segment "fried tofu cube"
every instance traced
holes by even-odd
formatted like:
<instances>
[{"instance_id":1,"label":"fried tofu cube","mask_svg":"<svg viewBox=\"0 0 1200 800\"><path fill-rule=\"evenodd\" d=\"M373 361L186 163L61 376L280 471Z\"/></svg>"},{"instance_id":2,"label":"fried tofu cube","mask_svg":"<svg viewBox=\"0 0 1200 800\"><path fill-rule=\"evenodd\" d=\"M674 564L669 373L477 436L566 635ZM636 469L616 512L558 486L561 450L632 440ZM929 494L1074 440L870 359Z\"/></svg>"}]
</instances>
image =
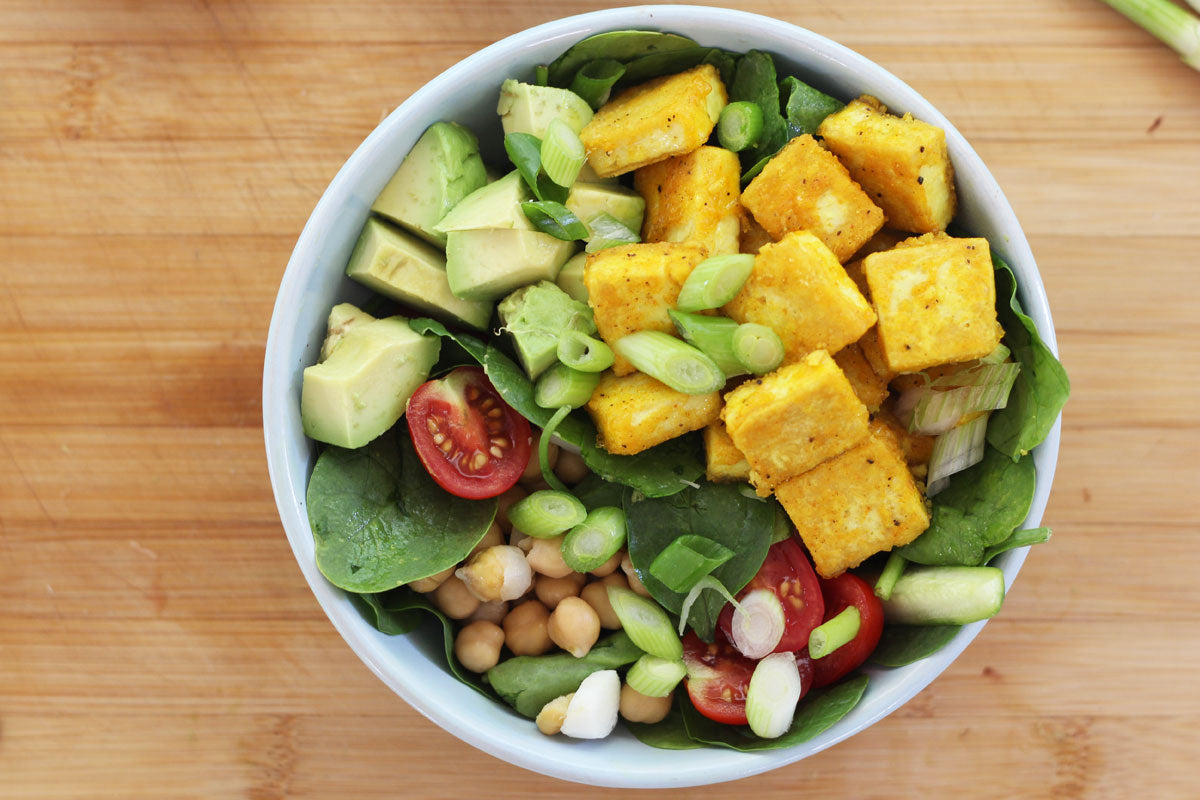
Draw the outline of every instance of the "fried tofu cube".
<instances>
[{"instance_id":1,"label":"fried tofu cube","mask_svg":"<svg viewBox=\"0 0 1200 800\"><path fill-rule=\"evenodd\" d=\"M929 516L921 494L898 446L889 432L876 430L857 446L776 487L776 496L798 530L813 559L817 573L824 578L832 578L860 564L869 556L909 543L929 526Z\"/></svg>"},{"instance_id":2,"label":"fried tofu cube","mask_svg":"<svg viewBox=\"0 0 1200 800\"><path fill-rule=\"evenodd\" d=\"M885 251L891 249L906 240L911 240L909 233L901 231L888 227L884 227L862 245L849 262L845 265L849 273L851 263L857 263L861 264L861 260L872 253Z\"/></svg>"},{"instance_id":3,"label":"fried tofu cube","mask_svg":"<svg viewBox=\"0 0 1200 800\"><path fill-rule=\"evenodd\" d=\"M886 384L896 375L889 370L880 348L877 333L877 326L871 326L856 343L863 356L876 374ZM857 258L844 265L845 270L868 302L871 301L870 290L862 270L862 258ZM857 255L864 256L873 252L882 252L893 245L886 242L893 237L884 235L894 233L885 228L863 247ZM873 243L885 245L872 250Z\"/></svg>"},{"instance_id":4,"label":"fried tofu cube","mask_svg":"<svg viewBox=\"0 0 1200 800\"><path fill-rule=\"evenodd\" d=\"M894 416L886 412L880 412L870 421L870 428L874 434L884 429L892 436L900 448L910 468L928 464L931 458L935 437L919 434L910 433Z\"/></svg>"},{"instance_id":5,"label":"fried tofu cube","mask_svg":"<svg viewBox=\"0 0 1200 800\"><path fill-rule=\"evenodd\" d=\"M718 418L721 410L721 398L718 392L695 395L680 393L642 372L620 377L606 371L586 406L598 430L600 446L615 454L632 455L691 431L703 428Z\"/></svg>"},{"instance_id":6,"label":"fried tofu cube","mask_svg":"<svg viewBox=\"0 0 1200 800\"><path fill-rule=\"evenodd\" d=\"M872 413L876 412L887 398L889 393L887 383L874 370L863 354L861 349L855 344L851 344L836 353L834 359L849 381L856 395Z\"/></svg>"},{"instance_id":7,"label":"fried tofu cube","mask_svg":"<svg viewBox=\"0 0 1200 800\"><path fill-rule=\"evenodd\" d=\"M579 134L587 152L588 163L599 177L616 176L669 157L688 153L705 144L729 98L715 66L701 65L684 72L658 78L623 91L599 109Z\"/></svg>"},{"instance_id":8,"label":"fried tofu cube","mask_svg":"<svg viewBox=\"0 0 1200 800\"><path fill-rule=\"evenodd\" d=\"M943 129L915 119L909 114L899 117L887 113L887 109L873 97L863 96L826 118L817 130L826 147L840 159L851 175L883 210L891 226L902 230L919 233L945 230L957 210L954 176Z\"/></svg>"},{"instance_id":9,"label":"fried tofu cube","mask_svg":"<svg viewBox=\"0 0 1200 800\"><path fill-rule=\"evenodd\" d=\"M772 328L785 345L785 363L792 363L817 350L836 352L860 338L875 321L875 315L869 304L830 251L817 237L806 231L788 233L778 242L764 245L756 257L752 272L735 298L723 307L724 313L739 322L755 322Z\"/></svg>"},{"instance_id":10,"label":"fried tofu cube","mask_svg":"<svg viewBox=\"0 0 1200 800\"><path fill-rule=\"evenodd\" d=\"M749 480L750 466L742 452L737 449L728 433L724 424L720 419L716 419L704 428L703 434L706 456L706 477L711 482L745 482Z\"/></svg>"},{"instance_id":11,"label":"fried tofu cube","mask_svg":"<svg viewBox=\"0 0 1200 800\"><path fill-rule=\"evenodd\" d=\"M694 267L707 256L707 251L698 245L682 243L640 243L607 248L588 255L584 270L584 283L588 292L588 302L594 312L595 322L601 338L611 345L618 339L635 331L652 330L674 334L675 328L667 312L674 307L684 282ZM613 370L618 377L634 372L634 366L617 354Z\"/></svg>"},{"instance_id":12,"label":"fried tofu cube","mask_svg":"<svg viewBox=\"0 0 1200 800\"><path fill-rule=\"evenodd\" d=\"M775 239L781 239L790 231L808 230L820 238L841 262L845 262L881 229L885 221L884 213L858 185L834 155L825 149L809 134L792 139L751 182L742 193L742 202L767 232Z\"/></svg>"},{"instance_id":13,"label":"fried tofu cube","mask_svg":"<svg viewBox=\"0 0 1200 800\"><path fill-rule=\"evenodd\" d=\"M759 495L766 496L778 485L853 447L868 435L868 411L856 395L850 383L827 352L818 350L797 363L785 366L763 377L747 381L726 395L726 404L721 414L734 445L744 454L751 469L750 478Z\"/></svg>"},{"instance_id":14,"label":"fried tofu cube","mask_svg":"<svg viewBox=\"0 0 1200 800\"><path fill-rule=\"evenodd\" d=\"M878 319L879 345L889 370L896 373L917 372L936 365L967 361L988 355L998 346L1003 332L996 317L994 273L987 240L980 238L954 238L946 236L934 239L928 243L900 247L867 256L862 264Z\"/></svg>"},{"instance_id":15,"label":"fried tofu cube","mask_svg":"<svg viewBox=\"0 0 1200 800\"><path fill-rule=\"evenodd\" d=\"M634 186L646 202L642 234L644 242L691 242L705 246L710 256L738 253L743 212L740 200L740 163L735 153L718 147L702 146L690 153L673 157L639 168L634 174Z\"/></svg>"},{"instance_id":16,"label":"fried tofu cube","mask_svg":"<svg viewBox=\"0 0 1200 800\"><path fill-rule=\"evenodd\" d=\"M743 214L739 251L745 254L757 254L764 245L769 244L775 241L750 214Z\"/></svg>"}]
</instances>

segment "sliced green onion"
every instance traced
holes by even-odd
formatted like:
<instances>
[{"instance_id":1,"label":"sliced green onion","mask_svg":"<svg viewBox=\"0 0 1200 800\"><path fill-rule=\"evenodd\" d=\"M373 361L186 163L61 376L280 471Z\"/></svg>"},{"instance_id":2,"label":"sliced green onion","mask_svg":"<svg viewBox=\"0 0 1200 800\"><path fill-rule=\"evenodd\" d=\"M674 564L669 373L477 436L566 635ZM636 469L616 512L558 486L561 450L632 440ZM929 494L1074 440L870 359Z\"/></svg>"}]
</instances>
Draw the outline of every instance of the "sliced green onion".
<instances>
[{"instance_id":1,"label":"sliced green onion","mask_svg":"<svg viewBox=\"0 0 1200 800\"><path fill-rule=\"evenodd\" d=\"M778 505L775 510L775 516L770 544L774 544L789 539L792 535L793 529L790 519L785 511Z\"/></svg>"},{"instance_id":2,"label":"sliced green onion","mask_svg":"<svg viewBox=\"0 0 1200 800\"><path fill-rule=\"evenodd\" d=\"M593 253L610 247L641 242L640 235L607 212L602 212L590 220L587 224L589 230L585 252Z\"/></svg>"},{"instance_id":3,"label":"sliced green onion","mask_svg":"<svg viewBox=\"0 0 1200 800\"><path fill-rule=\"evenodd\" d=\"M999 364L985 365L934 380L927 386L909 390L906 394L913 393L917 397L914 404L911 397L902 397L897 407L912 406L911 416L908 420L908 430L923 435L940 435L957 426L963 418L971 414L990 411L1006 407L1011 390L1020 370L1020 365L1011 361ZM942 390L940 386L956 387Z\"/></svg>"},{"instance_id":4,"label":"sliced green onion","mask_svg":"<svg viewBox=\"0 0 1200 800\"><path fill-rule=\"evenodd\" d=\"M586 573L598 568L610 559L625 544L627 532L624 512L619 508L610 506L596 508L587 514L584 520L577 524L565 535L561 548L564 561L576 572Z\"/></svg>"},{"instance_id":5,"label":"sliced green onion","mask_svg":"<svg viewBox=\"0 0 1200 800\"><path fill-rule=\"evenodd\" d=\"M678 631L681 636L685 630L690 611L703 590L714 590L719 592L736 610L740 605L722 583L710 574L698 580L686 596L682 605Z\"/></svg>"},{"instance_id":6,"label":"sliced green onion","mask_svg":"<svg viewBox=\"0 0 1200 800\"><path fill-rule=\"evenodd\" d=\"M549 71L547 65L537 65L535 68L535 84L538 86L547 86L548 84Z\"/></svg>"},{"instance_id":7,"label":"sliced green onion","mask_svg":"<svg viewBox=\"0 0 1200 800\"><path fill-rule=\"evenodd\" d=\"M504 138L504 147L509 158L518 171L525 183L534 194L540 197L538 186L538 178L541 168L540 156L541 140L532 134L521 132L508 133Z\"/></svg>"},{"instance_id":8,"label":"sliced green onion","mask_svg":"<svg viewBox=\"0 0 1200 800\"><path fill-rule=\"evenodd\" d=\"M776 738L787 732L793 722L796 706L803 692L803 685L794 654L789 652L770 654L757 663L748 686L746 698L746 713L749 726L754 733L764 738Z\"/></svg>"},{"instance_id":9,"label":"sliced green onion","mask_svg":"<svg viewBox=\"0 0 1200 800\"><path fill-rule=\"evenodd\" d=\"M548 369L538 378L534 392L534 400L540 407L549 409L565 406L576 408L585 404L590 398L600 380L600 374L596 372L586 372L573 369L561 363L557 363Z\"/></svg>"},{"instance_id":10,"label":"sliced green onion","mask_svg":"<svg viewBox=\"0 0 1200 800\"><path fill-rule=\"evenodd\" d=\"M858 608L850 604L838 614L823 623L811 632L809 640L809 656L814 659L823 658L854 639L857 635L861 624L861 617Z\"/></svg>"},{"instance_id":11,"label":"sliced green onion","mask_svg":"<svg viewBox=\"0 0 1200 800\"><path fill-rule=\"evenodd\" d=\"M683 593L690 591L697 581L735 556L733 551L716 541L695 534L684 534L674 540L655 557L649 568L649 573L673 591Z\"/></svg>"},{"instance_id":12,"label":"sliced green onion","mask_svg":"<svg viewBox=\"0 0 1200 800\"><path fill-rule=\"evenodd\" d=\"M945 488L951 475L966 469L982 460L984 454L986 429L988 419L987 415L982 415L935 438L928 467L926 496L931 497Z\"/></svg>"},{"instance_id":13,"label":"sliced green onion","mask_svg":"<svg viewBox=\"0 0 1200 800\"><path fill-rule=\"evenodd\" d=\"M897 581L903 573L908 561L897 552L891 552L884 568L879 577L874 588L874 594L883 601L889 599Z\"/></svg>"},{"instance_id":14,"label":"sliced green onion","mask_svg":"<svg viewBox=\"0 0 1200 800\"><path fill-rule=\"evenodd\" d=\"M655 378L675 390L687 394L705 394L719 390L725 384L725 376L714 361L698 349L668 334L657 331L639 331L618 339L613 346L615 351L630 362L638 370Z\"/></svg>"},{"instance_id":15,"label":"sliced green onion","mask_svg":"<svg viewBox=\"0 0 1200 800\"><path fill-rule=\"evenodd\" d=\"M1109 5L1130 19L1179 53L1185 63L1200 71L1200 20L1167 0L1103 0Z\"/></svg>"},{"instance_id":16,"label":"sliced green onion","mask_svg":"<svg viewBox=\"0 0 1200 800\"><path fill-rule=\"evenodd\" d=\"M1004 362L1011 356L1011 351L1008 347L1001 343L996 348L993 352L980 360L980 364L999 364Z\"/></svg>"},{"instance_id":17,"label":"sliced green onion","mask_svg":"<svg viewBox=\"0 0 1200 800\"><path fill-rule=\"evenodd\" d=\"M609 586L607 590L609 601L623 628L635 645L647 653L671 660L682 659L682 644L665 611L653 601L620 586Z\"/></svg>"},{"instance_id":18,"label":"sliced green onion","mask_svg":"<svg viewBox=\"0 0 1200 800\"><path fill-rule=\"evenodd\" d=\"M608 100L612 87L625 74L625 67L621 62L611 59L598 59L584 64L576 73L570 85L569 89L586 101L593 109L597 109Z\"/></svg>"},{"instance_id":19,"label":"sliced green onion","mask_svg":"<svg viewBox=\"0 0 1200 800\"><path fill-rule=\"evenodd\" d=\"M562 203L548 200L540 200L520 203L522 210L529 221L541 232L563 241L572 241L585 238L588 234L586 226Z\"/></svg>"},{"instance_id":20,"label":"sliced green onion","mask_svg":"<svg viewBox=\"0 0 1200 800\"><path fill-rule=\"evenodd\" d=\"M629 670L626 676L626 682L633 690L650 697L666 697L686 675L686 666L682 660L670 660L647 654L640 657Z\"/></svg>"},{"instance_id":21,"label":"sliced green onion","mask_svg":"<svg viewBox=\"0 0 1200 800\"><path fill-rule=\"evenodd\" d=\"M559 186L568 187L574 183L586 159L586 151L583 144L575 130L560 118L555 118L550 122L540 146L541 167L552 181Z\"/></svg>"},{"instance_id":22,"label":"sliced green onion","mask_svg":"<svg viewBox=\"0 0 1200 800\"><path fill-rule=\"evenodd\" d=\"M733 643L736 649L748 658L759 659L772 652L782 639L786 624L784 609L778 596L772 589L754 589L743 596L733 614L731 628Z\"/></svg>"},{"instance_id":23,"label":"sliced green onion","mask_svg":"<svg viewBox=\"0 0 1200 800\"><path fill-rule=\"evenodd\" d=\"M572 407L564 405L554 413L543 428L538 443L538 454L540 467L544 481L554 490L569 494L569 490L554 471L549 460L549 444L558 426L572 411Z\"/></svg>"},{"instance_id":24,"label":"sliced green onion","mask_svg":"<svg viewBox=\"0 0 1200 800\"><path fill-rule=\"evenodd\" d=\"M755 262L755 256L751 254L726 254L708 258L696 265L689 274L680 290L675 308L685 312L693 312L721 307L730 301L736 296L751 273Z\"/></svg>"},{"instance_id":25,"label":"sliced green onion","mask_svg":"<svg viewBox=\"0 0 1200 800\"><path fill-rule=\"evenodd\" d=\"M567 330L561 334L557 347L557 356L560 362L573 370L590 373L602 371L612 366L614 362L613 350L603 341L576 330Z\"/></svg>"},{"instance_id":26,"label":"sliced green onion","mask_svg":"<svg viewBox=\"0 0 1200 800\"><path fill-rule=\"evenodd\" d=\"M771 329L763 325L755 323L743 323L736 328L732 337L732 348L735 356L745 369L754 374L764 374L778 367L783 360L785 353L783 344L779 336Z\"/></svg>"},{"instance_id":27,"label":"sliced green onion","mask_svg":"<svg viewBox=\"0 0 1200 800\"><path fill-rule=\"evenodd\" d=\"M513 504L508 511L509 520L513 527L534 538L552 538L570 529L584 520L588 512L583 504L571 494L553 490L540 490L532 493Z\"/></svg>"},{"instance_id":28,"label":"sliced green onion","mask_svg":"<svg viewBox=\"0 0 1200 800\"><path fill-rule=\"evenodd\" d=\"M763 128L763 110L758 104L748 101L738 101L727 104L721 112L717 124L718 141L722 147L736 153L755 145L761 136Z\"/></svg>"},{"instance_id":29,"label":"sliced green onion","mask_svg":"<svg viewBox=\"0 0 1200 800\"><path fill-rule=\"evenodd\" d=\"M726 317L705 315L678 311L672 309L667 311L677 330L683 338L710 358L727 378L745 374L747 369L736 359L733 350L733 335L739 325L735 321Z\"/></svg>"}]
</instances>

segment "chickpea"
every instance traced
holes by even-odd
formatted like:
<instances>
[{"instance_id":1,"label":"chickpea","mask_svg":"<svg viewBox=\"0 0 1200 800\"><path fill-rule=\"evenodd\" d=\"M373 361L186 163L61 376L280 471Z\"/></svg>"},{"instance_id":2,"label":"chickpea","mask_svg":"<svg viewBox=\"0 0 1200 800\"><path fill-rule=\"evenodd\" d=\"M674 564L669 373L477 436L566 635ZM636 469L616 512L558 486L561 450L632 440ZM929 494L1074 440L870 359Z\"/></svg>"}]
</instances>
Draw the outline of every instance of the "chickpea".
<instances>
[{"instance_id":1,"label":"chickpea","mask_svg":"<svg viewBox=\"0 0 1200 800\"><path fill-rule=\"evenodd\" d=\"M559 578L553 578L543 575L536 576L534 587L534 591L539 600L549 609L554 609L563 598L571 596L578 596L586 580L584 575L573 572L569 575Z\"/></svg>"},{"instance_id":2,"label":"chickpea","mask_svg":"<svg viewBox=\"0 0 1200 800\"><path fill-rule=\"evenodd\" d=\"M561 601L550 616L547 628L550 639L557 645L577 658L585 656L599 638L600 622L596 611L583 599L576 597L568 597Z\"/></svg>"},{"instance_id":3,"label":"chickpea","mask_svg":"<svg viewBox=\"0 0 1200 800\"><path fill-rule=\"evenodd\" d=\"M550 613L544 605L536 600L528 600L515 607L503 620L503 628L505 636L505 643L514 654L520 656L531 656L540 655L551 649L552 645L547 629Z\"/></svg>"},{"instance_id":4,"label":"chickpea","mask_svg":"<svg viewBox=\"0 0 1200 800\"><path fill-rule=\"evenodd\" d=\"M452 576L438 586L432 594L432 603L449 618L458 620L467 618L476 611L480 604L480 600L470 592L466 585L460 578Z\"/></svg>"},{"instance_id":5,"label":"chickpea","mask_svg":"<svg viewBox=\"0 0 1200 800\"><path fill-rule=\"evenodd\" d=\"M617 571L624 556L624 551L618 551L604 563L591 571L592 575L603 578Z\"/></svg>"},{"instance_id":6,"label":"chickpea","mask_svg":"<svg viewBox=\"0 0 1200 800\"><path fill-rule=\"evenodd\" d=\"M542 474L539 458L538 449L541 432L534 429L529 458L522 476L517 480L522 484L530 484L541 480ZM559 449L557 445L551 443L548 448L547 458L550 469L554 468L557 460Z\"/></svg>"},{"instance_id":7,"label":"chickpea","mask_svg":"<svg viewBox=\"0 0 1200 800\"><path fill-rule=\"evenodd\" d=\"M608 598L607 590L609 583L607 579L603 581L596 581L585 586L581 592L580 597L591 606L597 615L601 626L609 630L620 630L622 625L611 605ZM622 578L619 583L613 583L627 589L628 585Z\"/></svg>"},{"instance_id":8,"label":"chickpea","mask_svg":"<svg viewBox=\"0 0 1200 800\"><path fill-rule=\"evenodd\" d=\"M636 572L627 553L623 558L620 565L622 570L625 574L630 589L641 596L650 597L650 593L642 583Z\"/></svg>"},{"instance_id":9,"label":"chickpea","mask_svg":"<svg viewBox=\"0 0 1200 800\"><path fill-rule=\"evenodd\" d=\"M535 721L539 731L546 735L553 735L560 732L570 703L574 696L573 692L550 701L538 713Z\"/></svg>"},{"instance_id":10,"label":"chickpea","mask_svg":"<svg viewBox=\"0 0 1200 800\"><path fill-rule=\"evenodd\" d=\"M532 573L523 553L519 548L505 545L497 545L478 552L465 566L458 569L455 574L480 601L513 600L526 593L532 584Z\"/></svg>"},{"instance_id":11,"label":"chickpea","mask_svg":"<svg viewBox=\"0 0 1200 800\"><path fill-rule=\"evenodd\" d=\"M577 484L590 474L588 468L580 455L565 449L560 449L554 471L563 482L569 485Z\"/></svg>"},{"instance_id":12,"label":"chickpea","mask_svg":"<svg viewBox=\"0 0 1200 800\"><path fill-rule=\"evenodd\" d=\"M511 526L508 516L508 510L513 504L527 495L527 491L519 485L515 485L498 496L498 505L495 520L504 530L508 530Z\"/></svg>"},{"instance_id":13,"label":"chickpea","mask_svg":"<svg viewBox=\"0 0 1200 800\"><path fill-rule=\"evenodd\" d=\"M652 697L642 694L631 688L628 684L624 684L621 690L619 706L619 712L622 717L630 722L655 723L662 721L670 712L673 698L673 692L664 697Z\"/></svg>"},{"instance_id":14,"label":"chickpea","mask_svg":"<svg viewBox=\"0 0 1200 800\"><path fill-rule=\"evenodd\" d=\"M528 553L533 544L533 539L514 527L509 535L508 544L520 548L523 552Z\"/></svg>"},{"instance_id":15,"label":"chickpea","mask_svg":"<svg viewBox=\"0 0 1200 800\"><path fill-rule=\"evenodd\" d=\"M487 548L504 544L505 543L503 531L498 523L493 522L487 531L481 539L467 556L468 560L478 552Z\"/></svg>"},{"instance_id":16,"label":"chickpea","mask_svg":"<svg viewBox=\"0 0 1200 800\"><path fill-rule=\"evenodd\" d=\"M424 578L409 582L408 586L414 591L421 593L428 593L433 591L453 575L455 568L453 566L434 575Z\"/></svg>"},{"instance_id":17,"label":"chickpea","mask_svg":"<svg viewBox=\"0 0 1200 800\"><path fill-rule=\"evenodd\" d=\"M563 535L554 537L542 539L533 539L526 558L533 571L552 578L558 578L565 577L574 571L565 563L561 550Z\"/></svg>"},{"instance_id":18,"label":"chickpea","mask_svg":"<svg viewBox=\"0 0 1200 800\"><path fill-rule=\"evenodd\" d=\"M484 620L489 621L495 624L500 624L508 613L510 603L503 601L493 601L481 604L466 620L468 622L474 622L480 620Z\"/></svg>"},{"instance_id":19,"label":"chickpea","mask_svg":"<svg viewBox=\"0 0 1200 800\"><path fill-rule=\"evenodd\" d=\"M504 634L500 627L494 623L484 620L479 620L468 625L460 630L455 639L454 653L464 668L477 673L483 673L495 666L499 661L500 652L504 641Z\"/></svg>"}]
</instances>

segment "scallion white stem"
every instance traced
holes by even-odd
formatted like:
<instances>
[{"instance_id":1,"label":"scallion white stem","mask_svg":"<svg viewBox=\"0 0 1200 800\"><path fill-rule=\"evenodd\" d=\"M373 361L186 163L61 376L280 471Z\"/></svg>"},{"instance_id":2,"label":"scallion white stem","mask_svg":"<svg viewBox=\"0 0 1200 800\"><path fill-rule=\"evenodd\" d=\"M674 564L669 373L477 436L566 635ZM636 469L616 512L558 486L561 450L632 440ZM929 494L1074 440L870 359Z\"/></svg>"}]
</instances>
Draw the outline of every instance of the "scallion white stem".
<instances>
[{"instance_id":1,"label":"scallion white stem","mask_svg":"<svg viewBox=\"0 0 1200 800\"><path fill-rule=\"evenodd\" d=\"M629 670L626 676L626 681L633 690L650 697L666 697L686 675L686 667L683 661L664 659L653 655L647 654L640 657Z\"/></svg>"},{"instance_id":2,"label":"scallion white stem","mask_svg":"<svg viewBox=\"0 0 1200 800\"><path fill-rule=\"evenodd\" d=\"M823 623L811 632L808 645L810 656L815 659L823 658L854 639L858 634L861 623L861 616L856 606L850 605L833 617Z\"/></svg>"},{"instance_id":3,"label":"scallion white stem","mask_svg":"<svg viewBox=\"0 0 1200 800\"><path fill-rule=\"evenodd\" d=\"M926 496L932 497L946 487L949 477L972 466L982 460L985 447L985 439L988 416L985 414L943 433L935 439L928 468Z\"/></svg>"},{"instance_id":4,"label":"scallion white stem","mask_svg":"<svg viewBox=\"0 0 1200 800\"><path fill-rule=\"evenodd\" d=\"M610 603L623 628L634 644L646 652L670 660L682 659L682 644L665 611L652 600L641 596L628 589L617 586L609 586L607 590Z\"/></svg>"},{"instance_id":5,"label":"scallion white stem","mask_svg":"<svg viewBox=\"0 0 1200 800\"><path fill-rule=\"evenodd\" d=\"M757 663L748 687L746 698L746 715L751 730L759 736L766 738L776 738L786 733L791 726L797 704L803 692L803 685L794 654L785 652L771 654Z\"/></svg>"},{"instance_id":6,"label":"scallion white stem","mask_svg":"<svg viewBox=\"0 0 1200 800\"><path fill-rule=\"evenodd\" d=\"M577 133L560 118L555 118L549 125L540 147L541 165L547 176L556 184L563 187L570 187L575 181L586 159L586 151Z\"/></svg>"},{"instance_id":7,"label":"scallion white stem","mask_svg":"<svg viewBox=\"0 0 1200 800\"><path fill-rule=\"evenodd\" d=\"M587 573L601 566L625 545L626 537L626 521L624 513L620 508L609 506L594 509L567 533L562 544L563 560L576 572Z\"/></svg>"},{"instance_id":8,"label":"scallion white stem","mask_svg":"<svg viewBox=\"0 0 1200 800\"><path fill-rule=\"evenodd\" d=\"M722 583L710 574L705 576L698 580L686 596L681 608L680 620L678 629L680 636L684 632L691 609L703 590L708 589L718 591L728 602L734 606L735 610L739 608L740 604Z\"/></svg>"},{"instance_id":9,"label":"scallion white stem","mask_svg":"<svg viewBox=\"0 0 1200 800\"><path fill-rule=\"evenodd\" d=\"M581 523L587 515L584 505L576 498L568 493L552 490L543 490L534 492L518 501L509 508L508 517L512 526L535 538L550 538L558 535Z\"/></svg>"},{"instance_id":10,"label":"scallion white stem","mask_svg":"<svg viewBox=\"0 0 1200 800\"><path fill-rule=\"evenodd\" d=\"M763 374L775 369L783 360L785 352L781 339L774 331L763 325L755 323L743 323L734 330L732 341L733 353L742 366L750 372L757 375Z\"/></svg>"},{"instance_id":11,"label":"scallion white stem","mask_svg":"<svg viewBox=\"0 0 1200 800\"><path fill-rule=\"evenodd\" d=\"M612 347L616 352L633 364L636 369L655 378L675 390L687 394L705 394L719 390L725 384L725 375L713 360L698 349L668 334L657 331L638 331L618 339Z\"/></svg>"},{"instance_id":12,"label":"scallion white stem","mask_svg":"<svg viewBox=\"0 0 1200 800\"><path fill-rule=\"evenodd\" d=\"M590 398L600 380L600 374L596 372L587 372L573 369L561 363L556 363L539 377L535 387L534 401L543 408L559 408L565 406L576 408L585 404Z\"/></svg>"},{"instance_id":13,"label":"scallion white stem","mask_svg":"<svg viewBox=\"0 0 1200 800\"><path fill-rule=\"evenodd\" d=\"M735 297L752 271L756 257L751 254L725 254L708 258L696 265L689 274L680 290L675 307L684 312L693 312L721 307Z\"/></svg>"},{"instance_id":14,"label":"scallion white stem","mask_svg":"<svg viewBox=\"0 0 1200 800\"><path fill-rule=\"evenodd\" d=\"M786 624L784 610L776 593L769 589L756 589L743 596L733 614L731 628L733 644L746 658L759 659L771 653L779 643L782 638Z\"/></svg>"},{"instance_id":15,"label":"scallion white stem","mask_svg":"<svg viewBox=\"0 0 1200 800\"><path fill-rule=\"evenodd\" d=\"M1168 0L1103 0L1109 5L1158 38L1180 54L1184 62L1195 69L1200 70L1200 20ZM1196 0L1189 0L1194 6Z\"/></svg>"}]
</instances>

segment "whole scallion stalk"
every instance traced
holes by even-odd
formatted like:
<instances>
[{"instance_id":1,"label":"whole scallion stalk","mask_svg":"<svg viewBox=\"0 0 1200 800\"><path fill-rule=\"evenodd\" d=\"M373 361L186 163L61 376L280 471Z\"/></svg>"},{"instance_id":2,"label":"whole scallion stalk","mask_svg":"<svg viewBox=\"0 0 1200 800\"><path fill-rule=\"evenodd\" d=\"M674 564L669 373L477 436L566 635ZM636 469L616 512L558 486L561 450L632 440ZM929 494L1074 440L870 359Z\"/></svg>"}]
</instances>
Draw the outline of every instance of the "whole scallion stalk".
<instances>
[{"instance_id":1,"label":"whole scallion stalk","mask_svg":"<svg viewBox=\"0 0 1200 800\"><path fill-rule=\"evenodd\" d=\"M1168 0L1103 0L1109 5L1121 13L1178 52L1185 63L1200 71L1200 19ZM1195 7L1200 8L1199 0L1187 0Z\"/></svg>"}]
</instances>

